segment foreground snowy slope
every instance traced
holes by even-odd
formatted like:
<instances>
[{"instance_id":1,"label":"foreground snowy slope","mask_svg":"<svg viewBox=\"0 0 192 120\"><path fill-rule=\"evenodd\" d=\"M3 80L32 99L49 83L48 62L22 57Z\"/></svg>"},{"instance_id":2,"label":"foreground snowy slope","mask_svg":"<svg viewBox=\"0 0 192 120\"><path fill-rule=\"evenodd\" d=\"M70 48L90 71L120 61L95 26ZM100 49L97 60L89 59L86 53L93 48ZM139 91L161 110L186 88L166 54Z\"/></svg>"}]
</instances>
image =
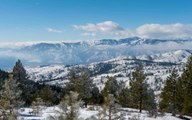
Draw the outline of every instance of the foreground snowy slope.
<instances>
[{"instance_id":1,"label":"foreground snowy slope","mask_svg":"<svg viewBox=\"0 0 192 120\"><path fill-rule=\"evenodd\" d=\"M167 113L163 114L165 115L160 115L160 112L159 115L156 117L150 117L147 111L143 111L142 113L139 113L138 110L129 108L122 108L119 113L119 115L121 111L122 117L126 120L131 120L129 119L138 120L182 120L177 117L171 116L171 114ZM33 115L29 112L33 110L30 108L22 108L22 113L21 111L19 117L20 119L29 120L46 120L51 116L57 116L58 114L57 110L58 112L60 109L56 106L52 107L42 107L42 110L39 115ZM91 110L88 108L81 108L79 111L79 120L85 120L92 117L93 118L93 117L97 119L97 116L99 112L99 110ZM186 117L189 118L190 120L190 117ZM95 120L94 119L90 119L93 120ZM98 106L97 108L99 108Z\"/></svg>"}]
</instances>

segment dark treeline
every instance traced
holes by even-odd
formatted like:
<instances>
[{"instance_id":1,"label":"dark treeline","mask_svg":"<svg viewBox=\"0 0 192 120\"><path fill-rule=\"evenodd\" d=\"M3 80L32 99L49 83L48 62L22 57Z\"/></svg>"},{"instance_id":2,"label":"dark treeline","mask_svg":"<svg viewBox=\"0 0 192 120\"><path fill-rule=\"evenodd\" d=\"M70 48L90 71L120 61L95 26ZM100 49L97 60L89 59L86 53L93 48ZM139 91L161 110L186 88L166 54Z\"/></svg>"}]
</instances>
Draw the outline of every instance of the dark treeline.
<instances>
[{"instance_id":1,"label":"dark treeline","mask_svg":"<svg viewBox=\"0 0 192 120\"><path fill-rule=\"evenodd\" d=\"M37 105L43 105L48 106L57 105L65 102L69 103L68 99L73 98L78 101L82 101L85 108L88 105L96 105L105 106L104 110L108 109L110 115L108 115L110 120L114 108L118 108L117 106L133 108L139 109L139 113L143 110L147 110L150 112L156 110L158 108L165 112L171 112L174 116L175 114L186 115L192 115L192 57L190 57L182 74L179 78L176 69L173 69L171 75L167 78L165 86L160 96L160 103L156 103L155 98L154 92L147 83L145 74L142 65L140 65L132 72L128 88L123 81L117 81L115 77L108 77L103 89L101 90L96 86L91 78L88 70L82 70L80 74L74 70L69 71L69 82L66 83L64 87L60 87L55 85L48 85L39 83L29 79L25 70L20 60L18 60L10 73L0 70L0 111L2 116L16 116L13 110L22 107L27 107ZM5 112L10 109L9 115Z\"/></svg>"}]
</instances>

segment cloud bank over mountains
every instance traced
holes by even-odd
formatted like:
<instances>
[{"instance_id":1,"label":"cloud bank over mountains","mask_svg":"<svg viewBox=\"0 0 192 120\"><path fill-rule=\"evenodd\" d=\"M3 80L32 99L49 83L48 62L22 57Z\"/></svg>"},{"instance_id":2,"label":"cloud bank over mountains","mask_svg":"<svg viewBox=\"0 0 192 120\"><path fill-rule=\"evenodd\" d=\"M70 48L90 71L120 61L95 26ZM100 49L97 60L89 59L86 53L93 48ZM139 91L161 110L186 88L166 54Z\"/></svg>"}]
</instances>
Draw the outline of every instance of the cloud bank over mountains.
<instances>
[{"instance_id":1,"label":"cloud bank over mountains","mask_svg":"<svg viewBox=\"0 0 192 120\"><path fill-rule=\"evenodd\" d=\"M127 37L131 37L136 36L144 38L166 39L191 39L192 37L192 24L184 24L180 23L170 24L145 24L138 27L134 29L125 28L119 25L119 24L112 21L106 21L98 23L95 24L91 23L83 25L73 25L73 26L76 30L80 30L84 32L84 33L80 34L83 36L96 36L96 34L100 34L117 36L123 38Z\"/></svg>"},{"instance_id":2,"label":"cloud bank over mountains","mask_svg":"<svg viewBox=\"0 0 192 120\"><path fill-rule=\"evenodd\" d=\"M151 38L168 39L181 39L186 38L184 39L192 38L192 25L190 24L185 24L177 23L175 24L146 24L141 26L136 29L136 35L146 38Z\"/></svg>"},{"instance_id":3,"label":"cloud bank over mountains","mask_svg":"<svg viewBox=\"0 0 192 120\"><path fill-rule=\"evenodd\" d=\"M40 65L63 64L84 64L106 60L107 60L119 57L125 57L130 56L134 58L136 56L144 56L149 59L151 55L160 54L160 55L167 52L173 52L179 50L184 51L184 55L182 51L181 56L185 55L185 51L191 50L192 46L192 40L169 40L149 39L145 39L137 37L131 37L133 38L120 39L118 40L112 39L94 40L74 42L49 42L27 43L18 43L15 47L12 42L12 44L8 44L0 45L0 68L9 68L14 65L14 64L17 59L21 59L26 66L36 65Z\"/></svg>"}]
</instances>

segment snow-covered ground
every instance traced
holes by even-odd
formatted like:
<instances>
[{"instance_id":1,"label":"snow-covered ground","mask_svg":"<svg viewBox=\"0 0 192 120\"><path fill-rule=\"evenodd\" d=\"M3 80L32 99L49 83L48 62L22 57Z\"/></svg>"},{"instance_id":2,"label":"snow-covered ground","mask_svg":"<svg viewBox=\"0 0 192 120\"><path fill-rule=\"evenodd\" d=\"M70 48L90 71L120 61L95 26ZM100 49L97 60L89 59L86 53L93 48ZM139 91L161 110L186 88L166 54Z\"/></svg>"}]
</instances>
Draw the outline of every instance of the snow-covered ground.
<instances>
[{"instance_id":1,"label":"snow-covered ground","mask_svg":"<svg viewBox=\"0 0 192 120\"><path fill-rule=\"evenodd\" d=\"M122 112L125 120L131 120L129 119L134 118L140 120L181 120L177 117L175 117L170 114L171 113L166 113L163 115L159 115L156 117L149 117L149 115L147 111L143 111L142 113L139 113L138 110L129 108L124 108L120 110L121 114ZM47 119L51 116L55 116L58 115L59 108L56 106L52 107L46 107L42 108L42 111L40 111L39 115L31 115L30 112L33 109L29 108L22 108L22 111L18 117L19 119L30 120L49 120ZM86 120L88 118L95 116L96 119L99 112L98 110L90 110L89 107L87 108L81 108L79 111L79 120ZM189 117L188 117L188 118L192 119Z\"/></svg>"}]
</instances>

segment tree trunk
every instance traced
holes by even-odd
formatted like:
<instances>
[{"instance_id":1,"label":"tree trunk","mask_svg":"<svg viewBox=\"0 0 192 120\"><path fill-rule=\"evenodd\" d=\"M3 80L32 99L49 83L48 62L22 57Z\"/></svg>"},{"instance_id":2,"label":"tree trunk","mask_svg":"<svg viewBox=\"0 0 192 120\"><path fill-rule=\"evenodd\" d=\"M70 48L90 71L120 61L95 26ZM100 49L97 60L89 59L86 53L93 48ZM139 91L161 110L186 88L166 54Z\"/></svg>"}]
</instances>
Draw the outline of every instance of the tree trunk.
<instances>
[{"instance_id":1,"label":"tree trunk","mask_svg":"<svg viewBox=\"0 0 192 120\"><path fill-rule=\"evenodd\" d=\"M175 116L175 112L176 104L176 84L175 86L176 82L174 85L173 98L174 96L173 100L174 98L173 102L173 106L172 115Z\"/></svg>"},{"instance_id":2,"label":"tree trunk","mask_svg":"<svg viewBox=\"0 0 192 120\"><path fill-rule=\"evenodd\" d=\"M142 110L142 92L140 92L140 96L139 107L139 111L141 114Z\"/></svg>"},{"instance_id":3,"label":"tree trunk","mask_svg":"<svg viewBox=\"0 0 192 120\"><path fill-rule=\"evenodd\" d=\"M110 105L109 110L109 120L112 120L111 116L112 118L111 112L112 114L112 110L110 109L112 109Z\"/></svg>"},{"instance_id":4,"label":"tree trunk","mask_svg":"<svg viewBox=\"0 0 192 120\"><path fill-rule=\"evenodd\" d=\"M85 99L85 103L84 104L85 108L87 108L88 101L89 100Z\"/></svg>"}]
</instances>

